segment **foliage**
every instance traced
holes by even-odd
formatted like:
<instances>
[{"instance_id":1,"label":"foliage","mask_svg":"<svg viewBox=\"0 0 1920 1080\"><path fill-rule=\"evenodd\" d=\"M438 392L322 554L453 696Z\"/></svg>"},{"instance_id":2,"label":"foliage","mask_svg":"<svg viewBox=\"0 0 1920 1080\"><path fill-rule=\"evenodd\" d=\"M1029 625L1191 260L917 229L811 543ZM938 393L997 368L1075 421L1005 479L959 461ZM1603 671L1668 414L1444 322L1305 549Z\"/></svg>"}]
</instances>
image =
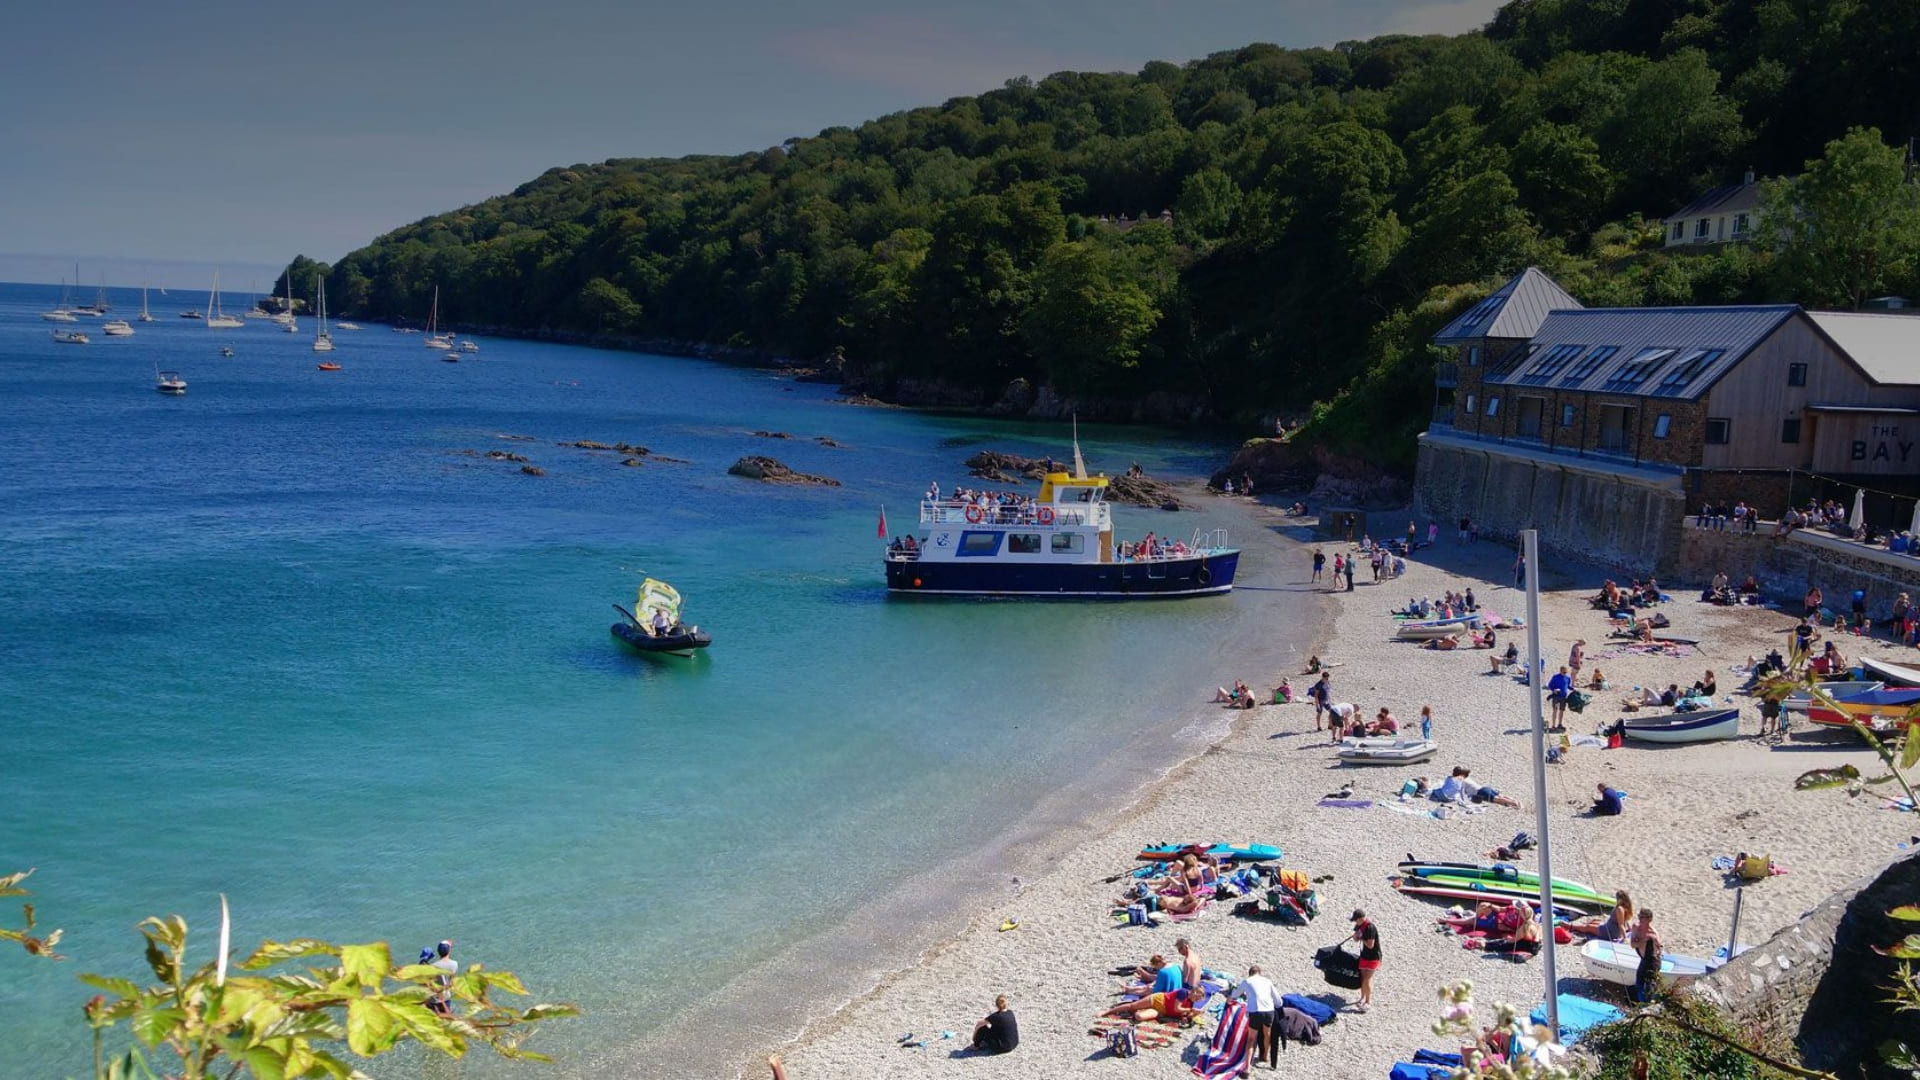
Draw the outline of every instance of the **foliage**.
<instances>
[{"instance_id":1,"label":"foliage","mask_svg":"<svg viewBox=\"0 0 1920 1080\"><path fill-rule=\"evenodd\" d=\"M1321 416L1301 434L1404 469L1427 415L1434 355L1421 336L1531 262L1545 267L1584 302L1603 304L1784 301L1856 303L1864 292L1920 288L1885 150L1864 145L1872 130L1905 131L1920 78L1920 58L1900 43L1920 33L1920 9L1834 0L1513 0L1484 32L1450 37L1394 35L1317 50L1252 45L1179 65L1154 61L1135 74L1064 72L727 157L620 159L551 169L510 193L400 227L324 269L332 307L354 317L421 320L438 285L442 317L459 326L613 334L660 342L713 343L808 359L836 354L876 394L937 380L992 399L1015 378L1051 384L1086 407L1162 393L1244 422L1271 412ZM1789 175L1851 123L1866 133L1840 140L1844 153L1776 196L1823 212L1849 191L1870 191L1893 234L1831 255L1838 234L1796 234L1775 260L1770 246L1667 253L1651 221L1746 169ZM305 300L313 267L296 262L293 295Z\"/></svg>"},{"instance_id":2,"label":"foliage","mask_svg":"<svg viewBox=\"0 0 1920 1080\"><path fill-rule=\"evenodd\" d=\"M36 924L36 912L33 904L26 902L23 906L24 927L18 930L0 927L0 941L19 942L28 954L56 960L65 959L54 951L64 933L57 929L42 937L33 934ZM34 869L24 871L0 877L0 897L9 897L32 895L28 890L19 887L19 883L32 874Z\"/></svg>"},{"instance_id":3,"label":"foliage","mask_svg":"<svg viewBox=\"0 0 1920 1080\"><path fill-rule=\"evenodd\" d=\"M1599 1058L1599 1066L1592 1080L1693 1080L1700 1077L1713 1077L1717 1080L1770 1080L1787 1075L1823 1076L1779 1063L1770 1063L1742 1046L1737 1035L1710 1005L1688 994L1670 994L1660 999L1658 1006L1627 1019L1596 1027L1583 1036L1582 1047Z\"/></svg>"},{"instance_id":4,"label":"foliage","mask_svg":"<svg viewBox=\"0 0 1920 1080\"><path fill-rule=\"evenodd\" d=\"M1456 1040L1462 1047L1463 1067L1453 1071L1456 1078L1486 1077L1495 1080L1572 1080L1582 1074L1567 1057L1566 1052L1546 1026L1522 1024L1522 1013L1512 1005L1501 1003L1493 1007L1492 1024L1482 1024L1476 1012L1471 982L1463 981L1441 987L1442 1017L1431 1026L1436 1035Z\"/></svg>"},{"instance_id":5,"label":"foliage","mask_svg":"<svg viewBox=\"0 0 1920 1080\"><path fill-rule=\"evenodd\" d=\"M1827 145L1823 158L1808 161L1802 176L1768 185L1760 222L1761 235L1781 249L1778 271L1789 279L1801 281L1813 300L1857 308L1872 296L1912 278L1916 248L1920 246L1920 189L1907 182L1900 152L1883 144L1879 131L1855 128Z\"/></svg>"}]
</instances>

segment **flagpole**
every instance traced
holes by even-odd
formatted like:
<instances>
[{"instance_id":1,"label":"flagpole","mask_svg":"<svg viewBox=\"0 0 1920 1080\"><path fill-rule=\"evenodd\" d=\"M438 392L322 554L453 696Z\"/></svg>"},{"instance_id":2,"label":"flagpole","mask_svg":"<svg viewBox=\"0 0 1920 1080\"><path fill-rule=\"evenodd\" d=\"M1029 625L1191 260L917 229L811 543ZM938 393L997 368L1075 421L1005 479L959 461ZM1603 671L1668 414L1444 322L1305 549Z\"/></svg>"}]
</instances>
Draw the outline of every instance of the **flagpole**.
<instances>
[{"instance_id":1,"label":"flagpole","mask_svg":"<svg viewBox=\"0 0 1920 1080\"><path fill-rule=\"evenodd\" d=\"M1547 798L1545 731L1542 702L1545 665L1540 642L1539 592L1540 568L1537 529L1522 531L1525 565L1526 615L1530 670L1528 681L1536 824L1540 855L1539 888L1545 943L1541 951L1546 985L1545 1005L1549 1027L1556 1042L1560 1037L1557 997L1557 977L1554 942L1554 916L1550 830Z\"/></svg>"}]
</instances>

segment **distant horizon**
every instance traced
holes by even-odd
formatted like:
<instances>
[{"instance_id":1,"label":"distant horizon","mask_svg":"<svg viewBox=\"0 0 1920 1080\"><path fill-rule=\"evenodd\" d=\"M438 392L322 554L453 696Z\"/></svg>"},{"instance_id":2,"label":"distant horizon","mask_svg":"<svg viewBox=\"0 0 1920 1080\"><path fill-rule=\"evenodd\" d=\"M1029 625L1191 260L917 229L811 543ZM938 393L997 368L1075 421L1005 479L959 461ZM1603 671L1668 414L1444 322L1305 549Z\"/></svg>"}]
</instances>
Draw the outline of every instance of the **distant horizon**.
<instances>
[{"instance_id":1,"label":"distant horizon","mask_svg":"<svg viewBox=\"0 0 1920 1080\"><path fill-rule=\"evenodd\" d=\"M144 287L173 290L209 289L214 271L221 273L222 292L249 292L256 280L263 295L284 270L286 265L183 259L140 259L98 256L75 256L17 252L0 252L0 284L47 286L74 285L73 266L77 257L81 276L76 287L83 291L105 287L113 289L138 289Z\"/></svg>"}]
</instances>

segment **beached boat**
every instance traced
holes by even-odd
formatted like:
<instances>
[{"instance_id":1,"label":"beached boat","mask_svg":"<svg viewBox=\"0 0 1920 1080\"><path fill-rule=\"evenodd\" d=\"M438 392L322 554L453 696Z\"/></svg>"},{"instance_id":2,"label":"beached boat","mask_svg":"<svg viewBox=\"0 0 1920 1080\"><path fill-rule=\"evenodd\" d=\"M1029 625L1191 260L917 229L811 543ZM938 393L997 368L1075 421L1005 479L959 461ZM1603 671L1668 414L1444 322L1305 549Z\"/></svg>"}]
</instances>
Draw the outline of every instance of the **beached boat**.
<instances>
[{"instance_id":1,"label":"beached boat","mask_svg":"<svg viewBox=\"0 0 1920 1080\"><path fill-rule=\"evenodd\" d=\"M1890 734L1903 725L1906 715L1920 704L1920 688L1886 688L1831 702L1814 704L1808 711L1808 719L1812 724L1830 727L1851 728L1854 720L1862 722L1876 735Z\"/></svg>"},{"instance_id":2,"label":"beached boat","mask_svg":"<svg viewBox=\"0 0 1920 1080\"><path fill-rule=\"evenodd\" d=\"M1416 763L1432 758L1439 749L1438 744L1430 740L1415 738L1364 737L1343 739L1335 755L1344 763L1352 765L1392 765Z\"/></svg>"},{"instance_id":3,"label":"beached boat","mask_svg":"<svg viewBox=\"0 0 1920 1080\"><path fill-rule=\"evenodd\" d=\"M156 368L156 389L159 393L176 396L185 394L187 390L187 384L177 371L167 370L160 370Z\"/></svg>"},{"instance_id":4,"label":"beached boat","mask_svg":"<svg viewBox=\"0 0 1920 1080\"><path fill-rule=\"evenodd\" d=\"M1594 979L1630 987L1635 983L1641 957L1628 942L1591 939L1582 946L1581 954L1589 975ZM1669 987L1683 985L1711 972L1716 965L1706 960L1662 951L1660 972Z\"/></svg>"},{"instance_id":5,"label":"beached boat","mask_svg":"<svg viewBox=\"0 0 1920 1080\"><path fill-rule=\"evenodd\" d=\"M1466 621L1455 621L1443 622L1409 623L1397 627L1394 635L1397 640L1412 641L1426 641L1452 636L1456 637L1466 635L1472 628Z\"/></svg>"},{"instance_id":6,"label":"beached boat","mask_svg":"<svg viewBox=\"0 0 1920 1080\"><path fill-rule=\"evenodd\" d=\"M1913 688L1920 687L1920 668L1911 667L1863 657L1859 661L1859 666L1873 678L1880 680L1889 688Z\"/></svg>"},{"instance_id":7,"label":"beached boat","mask_svg":"<svg viewBox=\"0 0 1920 1080\"><path fill-rule=\"evenodd\" d=\"M1736 707L1640 717L1626 717L1621 720L1623 737L1634 740L1655 743L1694 743L1729 739L1738 736L1739 711Z\"/></svg>"},{"instance_id":8,"label":"beached boat","mask_svg":"<svg viewBox=\"0 0 1920 1080\"><path fill-rule=\"evenodd\" d=\"M1124 600L1203 596L1230 592L1237 567L1238 550L1227 547L1225 530L1197 533L1188 543L1170 544L1156 540L1148 550L1124 556L1115 541L1106 476L1087 476L1076 445L1074 472L1048 471L1034 502L1026 507L988 506L949 499L921 502L917 529L907 543L896 537L883 553L885 576L889 595L978 596Z\"/></svg>"},{"instance_id":9,"label":"beached boat","mask_svg":"<svg viewBox=\"0 0 1920 1080\"><path fill-rule=\"evenodd\" d=\"M1781 703L1786 711L1805 712L1810 708L1814 699L1812 690L1816 689L1835 699L1849 698L1885 688L1886 684L1878 681L1826 681L1814 683L1812 688L1803 687L1792 692Z\"/></svg>"},{"instance_id":10,"label":"beached boat","mask_svg":"<svg viewBox=\"0 0 1920 1080\"><path fill-rule=\"evenodd\" d=\"M681 620L682 598L670 584L648 577L638 587L634 613L614 604L626 620L611 626L610 631L615 637L636 650L646 653L691 656L695 650L707 648L711 643L711 636L695 626L684 625ZM662 616L665 631L657 634L654 629L655 615Z\"/></svg>"}]
</instances>

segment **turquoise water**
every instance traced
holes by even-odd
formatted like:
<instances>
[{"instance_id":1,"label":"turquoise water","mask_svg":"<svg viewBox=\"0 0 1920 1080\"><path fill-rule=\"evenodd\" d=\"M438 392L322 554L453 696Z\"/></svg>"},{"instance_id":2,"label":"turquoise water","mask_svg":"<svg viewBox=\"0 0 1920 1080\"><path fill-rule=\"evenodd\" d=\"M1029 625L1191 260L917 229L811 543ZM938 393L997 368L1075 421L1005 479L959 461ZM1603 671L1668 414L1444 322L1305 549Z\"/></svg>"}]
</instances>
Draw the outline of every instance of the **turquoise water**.
<instances>
[{"instance_id":1,"label":"turquoise water","mask_svg":"<svg viewBox=\"0 0 1920 1080\"><path fill-rule=\"evenodd\" d=\"M157 322L83 348L54 344L38 315L58 289L0 285L0 507L0 869L38 866L32 885L46 925L66 928L65 965L0 954L0 1056L10 1077L73 1075L86 1064L80 970L138 975L137 919L177 911L211 942L220 892L233 903L236 946L300 935L393 942L400 953L452 936L458 957L518 971L543 999L577 1001L589 1015L541 1034L564 1077L619 1059L647 1072L649 1040L703 997L769 995L755 973L903 882L995 845L1070 781L1091 782L1121 749L1164 753L1219 651L1255 631L1255 594L1142 606L886 601L874 525L883 501L897 531L930 478L951 486L974 445L1063 454L1061 429L846 406L827 388L697 361L485 339L482 354L455 365L383 326L336 334L341 373L317 372L309 341L261 322L222 332L172 316L203 297L153 297ZM692 663L626 655L606 631L643 571L676 583L717 645ZM1082 428L1090 467L1195 474L1220 454L1146 430ZM842 480L840 489L767 487L725 475L727 464L752 452ZM1240 520L1218 507L1182 515L1123 509L1121 532L1175 534ZM642 444L684 462L645 462L555 445L579 439ZM190 381L179 400L153 392L155 363ZM547 475L477 456L495 448L525 455ZM138 312L138 292L115 292L116 315ZM794 432L791 442L754 438L754 428Z\"/></svg>"}]
</instances>

